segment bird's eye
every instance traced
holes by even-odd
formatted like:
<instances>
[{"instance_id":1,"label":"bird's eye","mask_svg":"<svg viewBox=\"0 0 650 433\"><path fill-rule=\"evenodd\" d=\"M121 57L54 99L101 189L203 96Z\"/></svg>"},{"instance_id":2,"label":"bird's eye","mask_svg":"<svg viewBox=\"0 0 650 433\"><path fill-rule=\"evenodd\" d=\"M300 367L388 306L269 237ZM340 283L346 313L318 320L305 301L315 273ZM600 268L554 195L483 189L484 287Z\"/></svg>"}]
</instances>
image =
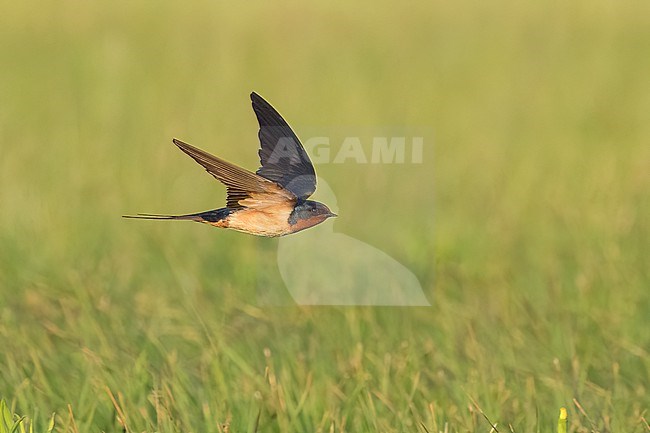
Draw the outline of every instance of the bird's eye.
<instances>
[{"instance_id":1,"label":"bird's eye","mask_svg":"<svg viewBox=\"0 0 650 433\"><path fill-rule=\"evenodd\" d=\"M311 211L313 213L314 213L318 210L316 208L312 208Z\"/></svg>"}]
</instances>

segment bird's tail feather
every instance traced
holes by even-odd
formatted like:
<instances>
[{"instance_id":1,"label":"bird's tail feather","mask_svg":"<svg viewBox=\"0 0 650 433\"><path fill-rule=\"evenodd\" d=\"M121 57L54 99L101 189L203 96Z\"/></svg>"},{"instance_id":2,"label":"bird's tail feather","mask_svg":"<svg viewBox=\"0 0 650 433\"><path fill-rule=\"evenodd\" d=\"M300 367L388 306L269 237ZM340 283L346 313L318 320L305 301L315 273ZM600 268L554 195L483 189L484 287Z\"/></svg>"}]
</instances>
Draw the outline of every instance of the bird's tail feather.
<instances>
[{"instance_id":1,"label":"bird's tail feather","mask_svg":"<svg viewBox=\"0 0 650 433\"><path fill-rule=\"evenodd\" d=\"M154 214L150 214L140 213L136 215L123 215L123 218L136 219L162 220L193 220L198 218L198 215L172 215Z\"/></svg>"},{"instance_id":2,"label":"bird's tail feather","mask_svg":"<svg viewBox=\"0 0 650 433\"><path fill-rule=\"evenodd\" d=\"M123 218L155 220L188 220L202 222L217 222L227 217L231 213L231 209L225 208L191 214L177 215L156 214L140 213L136 215L123 215Z\"/></svg>"}]
</instances>

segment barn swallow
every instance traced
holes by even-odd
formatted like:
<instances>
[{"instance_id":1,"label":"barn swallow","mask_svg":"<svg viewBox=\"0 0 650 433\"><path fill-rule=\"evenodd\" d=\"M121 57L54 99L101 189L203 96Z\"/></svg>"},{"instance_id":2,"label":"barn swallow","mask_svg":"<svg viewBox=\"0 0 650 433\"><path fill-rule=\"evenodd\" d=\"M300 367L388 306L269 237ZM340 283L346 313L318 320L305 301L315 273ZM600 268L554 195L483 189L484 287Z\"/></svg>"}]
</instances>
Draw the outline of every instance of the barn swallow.
<instances>
[{"instance_id":1,"label":"barn swallow","mask_svg":"<svg viewBox=\"0 0 650 433\"><path fill-rule=\"evenodd\" d=\"M261 167L254 173L174 138L173 144L193 159L227 187L227 200L226 207L203 212L181 215L140 214L126 218L165 220L189 220L260 236L275 237L294 233L314 226L336 215L324 204L308 199L316 190L316 177L314 168L303 146L289 125L273 107L254 91L251 95L252 106L259 124L260 156Z\"/></svg>"}]
</instances>

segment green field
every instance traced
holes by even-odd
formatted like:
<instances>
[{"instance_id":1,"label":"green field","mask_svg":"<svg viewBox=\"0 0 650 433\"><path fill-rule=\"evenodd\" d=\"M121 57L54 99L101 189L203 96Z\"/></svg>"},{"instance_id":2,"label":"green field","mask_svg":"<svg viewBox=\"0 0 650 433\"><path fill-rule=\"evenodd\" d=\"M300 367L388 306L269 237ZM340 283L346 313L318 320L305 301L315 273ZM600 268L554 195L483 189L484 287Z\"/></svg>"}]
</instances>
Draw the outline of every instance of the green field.
<instances>
[{"instance_id":1,"label":"green field","mask_svg":"<svg viewBox=\"0 0 650 433\"><path fill-rule=\"evenodd\" d=\"M0 393L14 414L25 416L43 433L54 411L57 432L490 432L482 412L503 432L555 432L560 407L569 409L569 432L648 432L650 402L650 3L641 0L449 2L248 2L194 1L88 2L3 2L0 36ZM432 307L296 306L283 290L276 264L277 239L262 239L197 224L130 221L119 217L126 213L199 211L223 206L226 190L170 143L175 136L248 168L257 168L257 124L247 95L254 89L279 108L297 132L426 128L422 164L320 164L315 168L336 193L339 217L325 224L388 253L417 275ZM260 295L267 286L275 289L274 303Z\"/></svg>"}]
</instances>

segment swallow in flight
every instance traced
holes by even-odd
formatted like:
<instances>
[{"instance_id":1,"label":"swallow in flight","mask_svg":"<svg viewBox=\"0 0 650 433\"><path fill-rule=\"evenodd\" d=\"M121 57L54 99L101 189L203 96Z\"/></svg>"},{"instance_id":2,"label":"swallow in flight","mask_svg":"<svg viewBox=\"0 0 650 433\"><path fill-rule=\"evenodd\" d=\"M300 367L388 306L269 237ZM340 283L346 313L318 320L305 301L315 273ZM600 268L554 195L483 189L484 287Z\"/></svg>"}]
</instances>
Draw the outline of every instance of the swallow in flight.
<instances>
[{"instance_id":1,"label":"swallow in flight","mask_svg":"<svg viewBox=\"0 0 650 433\"><path fill-rule=\"evenodd\" d=\"M254 173L181 141L177 139L172 139L175 145L202 166L213 176L227 187L227 207L192 214L178 215L139 214L135 216L124 216L130 218L165 220L189 220L260 236L275 237L294 233L315 226L328 218L337 216L325 205L308 199L316 190L316 178L314 168L303 146L288 124L272 106L254 91L251 95L252 105L260 126L258 135L261 145L259 152L261 167Z\"/></svg>"}]
</instances>

